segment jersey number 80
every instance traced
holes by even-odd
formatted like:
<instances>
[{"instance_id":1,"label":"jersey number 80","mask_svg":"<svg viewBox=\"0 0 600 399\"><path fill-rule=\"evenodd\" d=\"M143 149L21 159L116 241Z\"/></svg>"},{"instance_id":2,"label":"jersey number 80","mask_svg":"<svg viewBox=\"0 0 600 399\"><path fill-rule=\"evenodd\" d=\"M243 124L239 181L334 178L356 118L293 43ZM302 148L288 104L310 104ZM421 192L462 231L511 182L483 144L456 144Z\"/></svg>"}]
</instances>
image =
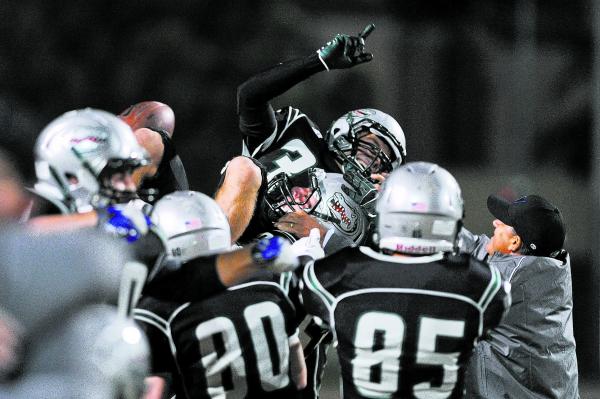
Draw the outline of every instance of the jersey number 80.
<instances>
[{"instance_id":1,"label":"jersey number 80","mask_svg":"<svg viewBox=\"0 0 600 399\"><path fill-rule=\"evenodd\" d=\"M201 360L206 377L209 394L235 393L236 397L243 397L247 394L246 366L237 332L233 321L226 317L216 317L200 324L196 327L195 334L200 346ZM267 392L286 387L289 383L288 367L289 363L289 348L284 319L281 309L273 302L266 301L247 306L243 311L244 320L249 330L253 348L256 355L258 372L262 389Z\"/></svg>"}]
</instances>

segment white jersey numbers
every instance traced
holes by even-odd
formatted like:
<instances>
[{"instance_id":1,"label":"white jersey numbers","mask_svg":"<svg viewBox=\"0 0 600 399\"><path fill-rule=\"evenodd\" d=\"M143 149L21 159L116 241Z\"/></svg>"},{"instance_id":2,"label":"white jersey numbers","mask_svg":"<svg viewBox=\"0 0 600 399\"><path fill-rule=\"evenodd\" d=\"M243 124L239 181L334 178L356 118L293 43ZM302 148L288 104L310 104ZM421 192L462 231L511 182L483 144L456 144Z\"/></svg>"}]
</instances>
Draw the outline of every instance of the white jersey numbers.
<instances>
[{"instance_id":1,"label":"white jersey numbers","mask_svg":"<svg viewBox=\"0 0 600 399\"><path fill-rule=\"evenodd\" d=\"M247 393L246 368L239 337L242 332L236 331L235 324L227 317L216 317L198 325L195 331L199 344L203 368L205 372L208 390L211 397L223 397L226 392L228 397L245 397ZM263 390L270 391L283 388L289 384L289 347L285 327L284 316L278 305L272 302L266 301L247 306L243 311L244 320L249 331L257 362L257 367Z\"/></svg>"},{"instance_id":2,"label":"white jersey numbers","mask_svg":"<svg viewBox=\"0 0 600 399\"><path fill-rule=\"evenodd\" d=\"M261 379L262 388L267 392L287 386L289 383L288 369L289 359L289 346L285 329L285 324L284 317L279 307L274 302L261 302L247 307L244 311L244 317L251 333L251 337L258 359L258 368Z\"/></svg>"},{"instance_id":3,"label":"white jersey numbers","mask_svg":"<svg viewBox=\"0 0 600 399\"><path fill-rule=\"evenodd\" d=\"M365 397L374 398L390 398L399 388L400 360L406 332L406 325L401 316L395 313L374 311L362 314L357 322L354 341L355 353L352 362L352 377L358 392ZM443 368L443 381L441 386L434 387L428 382L416 384L413 388L413 394L418 398L447 398L452 392L457 381L458 364L457 364L459 353L442 353L436 352L436 344L438 337L462 338L464 334L465 322L456 320L444 320L421 316L418 328L417 353L415 361L417 365L436 365Z\"/></svg>"},{"instance_id":4,"label":"white jersey numbers","mask_svg":"<svg viewBox=\"0 0 600 399\"><path fill-rule=\"evenodd\" d=\"M299 139L294 139L283 145L276 153L283 153L271 162L277 167L268 172L267 179L269 181L275 176L284 172L289 176L295 175L305 171L316 164L316 158L303 141Z\"/></svg>"},{"instance_id":5,"label":"white jersey numbers","mask_svg":"<svg viewBox=\"0 0 600 399\"><path fill-rule=\"evenodd\" d=\"M399 361L405 329L405 324L402 318L397 314L382 312L370 312L364 314L358 319L354 344L355 348L355 356L352 362L354 383L359 393L366 397L391 397L391 394L397 390L399 367Z\"/></svg>"},{"instance_id":6,"label":"white jersey numbers","mask_svg":"<svg viewBox=\"0 0 600 399\"><path fill-rule=\"evenodd\" d=\"M429 398L435 399L447 398L451 393L457 381L459 367L457 363L460 353L456 352L452 353L440 353L436 352L436 343L438 337L449 337L459 339L463 337L465 325L464 321L450 320L443 320L426 317L422 317L420 324L416 364L442 365L444 369L442 386L435 388L428 382L421 383L414 386L414 395L418 398L422 399Z\"/></svg>"}]
</instances>

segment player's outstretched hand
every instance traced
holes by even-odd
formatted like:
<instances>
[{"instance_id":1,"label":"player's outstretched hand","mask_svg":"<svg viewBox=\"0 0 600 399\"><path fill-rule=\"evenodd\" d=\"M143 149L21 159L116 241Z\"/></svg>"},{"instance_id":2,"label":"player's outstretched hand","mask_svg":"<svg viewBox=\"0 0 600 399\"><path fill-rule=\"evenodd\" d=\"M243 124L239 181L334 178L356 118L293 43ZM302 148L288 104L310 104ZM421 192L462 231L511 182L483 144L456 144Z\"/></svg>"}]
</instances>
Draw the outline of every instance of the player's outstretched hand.
<instances>
[{"instance_id":1,"label":"player's outstretched hand","mask_svg":"<svg viewBox=\"0 0 600 399\"><path fill-rule=\"evenodd\" d=\"M365 52L365 40L374 29L374 24L369 24L363 31L356 36L351 36L344 34L338 34L317 51L319 58L327 70L349 68L359 64L371 61L373 57L372 53Z\"/></svg>"}]
</instances>

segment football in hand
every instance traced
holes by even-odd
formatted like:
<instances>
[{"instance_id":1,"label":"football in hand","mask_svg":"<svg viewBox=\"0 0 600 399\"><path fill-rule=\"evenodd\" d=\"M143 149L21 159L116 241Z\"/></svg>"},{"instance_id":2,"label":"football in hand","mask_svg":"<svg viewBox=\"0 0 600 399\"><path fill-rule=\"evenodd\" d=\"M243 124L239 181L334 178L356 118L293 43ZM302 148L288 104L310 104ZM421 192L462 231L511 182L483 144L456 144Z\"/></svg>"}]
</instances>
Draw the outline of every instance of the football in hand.
<instances>
[{"instance_id":1,"label":"football in hand","mask_svg":"<svg viewBox=\"0 0 600 399\"><path fill-rule=\"evenodd\" d=\"M166 131L172 138L175 124L175 116L173 110L167 105L163 103L155 101L144 101L130 106L118 116L129 125L134 131L140 128L148 128L156 130L161 130Z\"/></svg>"}]
</instances>

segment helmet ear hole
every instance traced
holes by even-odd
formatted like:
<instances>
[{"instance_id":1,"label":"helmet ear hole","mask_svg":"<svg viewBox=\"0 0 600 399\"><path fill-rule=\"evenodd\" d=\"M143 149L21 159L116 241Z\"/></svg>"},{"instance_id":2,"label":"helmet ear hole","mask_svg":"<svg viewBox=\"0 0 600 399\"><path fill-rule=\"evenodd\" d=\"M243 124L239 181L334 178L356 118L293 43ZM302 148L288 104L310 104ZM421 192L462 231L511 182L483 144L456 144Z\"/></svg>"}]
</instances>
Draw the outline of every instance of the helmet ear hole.
<instances>
[{"instance_id":1,"label":"helmet ear hole","mask_svg":"<svg viewBox=\"0 0 600 399\"><path fill-rule=\"evenodd\" d=\"M71 185L75 185L79 183L79 180L76 175L67 172L67 173L64 174L66 181Z\"/></svg>"}]
</instances>

